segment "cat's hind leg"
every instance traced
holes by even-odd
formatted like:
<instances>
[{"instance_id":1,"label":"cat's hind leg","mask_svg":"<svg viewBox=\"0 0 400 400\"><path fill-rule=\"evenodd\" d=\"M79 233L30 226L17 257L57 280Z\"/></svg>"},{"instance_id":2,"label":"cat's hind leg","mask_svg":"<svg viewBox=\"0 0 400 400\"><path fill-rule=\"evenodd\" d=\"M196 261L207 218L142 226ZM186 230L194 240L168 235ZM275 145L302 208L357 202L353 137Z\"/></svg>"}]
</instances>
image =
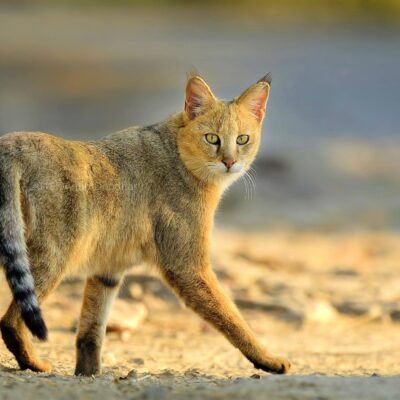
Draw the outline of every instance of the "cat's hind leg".
<instances>
[{"instance_id":1,"label":"cat's hind leg","mask_svg":"<svg viewBox=\"0 0 400 400\"><path fill-rule=\"evenodd\" d=\"M118 292L121 280L121 276L115 277L98 276L89 277L86 282L77 338L76 344L77 352L77 358L75 371L75 375L80 375L89 376L101 373L101 351L105 333L107 321L112 302Z\"/></svg>"},{"instance_id":2,"label":"cat's hind leg","mask_svg":"<svg viewBox=\"0 0 400 400\"><path fill-rule=\"evenodd\" d=\"M8 310L0 322L0 326L2 337L8 349L15 357L21 369L29 369L36 372L49 372L51 369L51 364L46 361L42 361L37 355L30 340L30 334L21 317L19 307L14 300L9 307Z\"/></svg>"},{"instance_id":3,"label":"cat's hind leg","mask_svg":"<svg viewBox=\"0 0 400 400\"><path fill-rule=\"evenodd\" d=\"M15 357L21 369L29 369L36 372L49 372L51 369L51 364L47 361L41 360L36 353L31 341L31 335L22 319L20 308L16 302L12 301L6 313L0 321L0 328L2 336L7 348ZM41 304L47 296L58 285L61 280L61 276L55 276L45 279L35 279L36 285L36 293L39 301Z\"/></svg>"}]
</instances>

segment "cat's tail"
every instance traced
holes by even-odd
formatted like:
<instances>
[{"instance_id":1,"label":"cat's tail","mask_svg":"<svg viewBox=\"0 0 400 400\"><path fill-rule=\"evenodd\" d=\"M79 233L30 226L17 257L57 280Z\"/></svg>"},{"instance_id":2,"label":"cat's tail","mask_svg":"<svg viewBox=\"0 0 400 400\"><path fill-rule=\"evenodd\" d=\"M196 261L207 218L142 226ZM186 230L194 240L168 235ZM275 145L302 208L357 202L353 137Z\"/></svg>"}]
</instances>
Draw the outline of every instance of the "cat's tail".
<instances>
[{"instance_id":1,"label":"cat's tail","mask_svg":"<svg viewBox=\"0 0 400 400\"><path fill-rule=\"evenodd\" d=\"M14 300L18 305L20 309L22 318L26 325L33 335L42 340L47 340L47 328L43 319L41 311L37 297L35 293L34 279L31 273L24 235L24 224L21 207L20 190L19 178L13 177L5 173L4 169L0 167L0 262L4 267L6 278L12 292Z\"/></svg>"}]
</instances>

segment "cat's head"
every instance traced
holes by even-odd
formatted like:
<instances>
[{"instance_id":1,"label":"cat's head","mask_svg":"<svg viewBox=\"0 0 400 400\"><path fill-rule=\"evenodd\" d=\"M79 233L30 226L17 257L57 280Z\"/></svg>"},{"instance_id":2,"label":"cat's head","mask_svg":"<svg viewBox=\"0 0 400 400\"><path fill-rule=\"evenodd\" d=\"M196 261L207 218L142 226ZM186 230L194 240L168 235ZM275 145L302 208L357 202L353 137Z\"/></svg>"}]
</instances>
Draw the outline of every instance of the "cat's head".
<instances>
[{"instance_id":1,"label":"cat's head","mask_svg":"<svg viewBox=\"0 0 400 400\"><path fill-rule=\"evenodd\" d=\"M207 84L199 75L191 75L187 80L184 114L184 126L178 131L178 147L181 158L187 169L195 176L203 182L227 186L246 172L254 160L260 144L261 125L264 117L270 88L271 76L268 74L246 90L239 96L228 102L222 101L216 98Z\"/></svg>"}]
</instances>

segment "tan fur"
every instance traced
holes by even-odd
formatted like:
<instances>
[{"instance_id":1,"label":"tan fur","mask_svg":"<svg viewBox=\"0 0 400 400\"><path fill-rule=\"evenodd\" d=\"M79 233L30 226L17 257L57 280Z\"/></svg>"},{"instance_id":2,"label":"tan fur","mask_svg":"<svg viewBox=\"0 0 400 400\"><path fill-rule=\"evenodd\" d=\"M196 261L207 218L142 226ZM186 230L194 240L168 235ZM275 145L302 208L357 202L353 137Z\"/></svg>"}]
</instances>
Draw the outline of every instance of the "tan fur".
<instances>
[{"instance_id":1,"label":"tan fur","mask_svg":"<svg viewBox=\"0 0 400 400\"><path fill-rule=\"evenodd\" d=\"M286 373L290 366L286 360L272 357L257 340L235 306L221 289L211 268L209 246L215 211L223 191L249 168L259 148L261 124L269 91L269 80L261 80L231 102L218 101L201 77L193 76L187 81L185 110L156 125L140 128L129 128L96 142L74 142L39 133L14 133L0 138L0 171L12 171L19 179L20 206L24 221L25 239L37 296L41 302L58 284L67 272L86 272L87 280L78 332L76 374L90 375L101 372L100 356L108 312L125 271L139 262L155 265L168 283L186 304L214 326L258 368L277 373ZM34 353L14 301L1 323L3 338L22 368L43 371L50 369ZM218 147L205 141L206 133L217 133L222 141ZM240 134L250 135L249 143L242 146L235 143ZM223 165L225 158L236 162L229 171Z\"/></svg>"}]
</instances>

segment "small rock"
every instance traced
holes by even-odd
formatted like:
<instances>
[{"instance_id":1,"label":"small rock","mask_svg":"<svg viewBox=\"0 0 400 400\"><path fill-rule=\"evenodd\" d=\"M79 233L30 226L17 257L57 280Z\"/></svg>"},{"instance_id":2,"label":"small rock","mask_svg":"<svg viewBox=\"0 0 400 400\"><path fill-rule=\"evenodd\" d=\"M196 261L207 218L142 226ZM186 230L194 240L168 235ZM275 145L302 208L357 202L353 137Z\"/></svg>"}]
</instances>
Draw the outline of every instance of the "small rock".
<instances>
[{"instance_id":1,"label":"small rock","mask_svg":"<svg viewBox=\"0 0 400 400\"><path fill-rule=\"evenodd\" d=\"M368 304L351 301L346 301L339 304L336 304L336 309L341 313L353 316L359 316L363 315L368 314L369 309L369 305Z\"/></svg>"},{"instance_id":2,"label":"small rock","mask_svg":"<svg viewBox=\"0 0 400 400\"><path fill-rule=\"evenodd\" d=\"M359 274L356 270L349 268L341 267L337 267L337 268L333 270L333 272L336 276L351 277L355 277L359 275Z\"/></svg>"},{"instance_id":3,"label":"small rock","mask_svg":"<svg viewBox=\"0 0 400 400\"><path fill-rule=\"evenodd\" d=\"M129 341L127 340L131 340L130 339L132 335L131 336L131 331L126 330L122 332L120 332L120 340L124 342Z\"/></svg>"},{"instance_id":4,"label":"small rock","mask_svg":"<svg viewBox=\"0 0 400 400\"><path fill-rule=\"evenodd\" d=\"M117 361L116 357L112 352L108 352L104 354L103 353L102 359L104 363L109 364L115 364Z\"/></svg>"},{"instance_id":5,"label":"small rock","mask_svg":"<svg viewBox=\"0 0 400 400\"><path fill-rule=\"evenodd\" d=\"M400 322L400 311L399 309L395 309L390 312L390 316L392 320L396 322Z\"/></svg>"},{"instance_id":6,"label":"small rock","mask_svg":"<svg viewBox=\"0 0 400 400\"><path fill-rule=\"evenodd\" d=\"M131 362L137 365L144 365L144 360L141 358L134 358L130 361L133 361Z\"/></svg>"},{"instance_id":7,"label":"small rock","mask_svg":"<svg viewBox=\"0 0 400 400\"><path fill-rule=\"evenodd\" d=\"M129 291L130 295L133 299L138 300L142 298L144 293L142 286L138 283L134 283L129 286Z\"/></svg>"},{"instance_id":8,"label":"small rock","mask_svg":"<svg viewBox=\"0 0 400 400\"><path fill-rule=\"evenodd\" d=\"M328 323L334 320L338 317L338 314L334 307L327 301L322 299L318 299L320 300L315 301L308 306L306 312L306 317L307 321L322 323Z\"/></svg>"},{"instance_id":9,"label":"small rock","mask_svg":"<svg viewBox=\"0 0 400 400\"><path fill-rule=\"evenodd\" d=\"M135 371L134 369L130 371L124 379L136 379L138 378L138 374L136 370Z\"/></svg>"},{"instance_id":10,"label":"small rock","mask_svg":"<svg viewBox=\"0 0 400 400\"><path fill-rule=\"evenodd\" d=\"M184 373L185 376L190 377L199 377L201 374L199 370L195 368L191 368L187 370Z\"/></svg>"},{"instance_id":11,"label":"small rock","mask_svg":"<svg viewBox=\"0 0 400 400\"><path fill-rule=\"evenodd\" d=\"M176 376L176 372L173 370L166 368L168 369L165 369L159 373L159 376L162 377L174 377Z\"/></svg>"},{"instance_id":12,"label":"small rock","mask_svg":"<svg viewBox=\"0 0 400 400\"><path fill-rule=\"evenodd\" d=\"M140 303L130 303L121 299L117 299L114 304L113 308L109 322L107 326L107 332L115 332L122 333L125 331L131 332L136 330L146 318L148 314L147 309L144 304Z\"/></svg>"}]
</instances>

